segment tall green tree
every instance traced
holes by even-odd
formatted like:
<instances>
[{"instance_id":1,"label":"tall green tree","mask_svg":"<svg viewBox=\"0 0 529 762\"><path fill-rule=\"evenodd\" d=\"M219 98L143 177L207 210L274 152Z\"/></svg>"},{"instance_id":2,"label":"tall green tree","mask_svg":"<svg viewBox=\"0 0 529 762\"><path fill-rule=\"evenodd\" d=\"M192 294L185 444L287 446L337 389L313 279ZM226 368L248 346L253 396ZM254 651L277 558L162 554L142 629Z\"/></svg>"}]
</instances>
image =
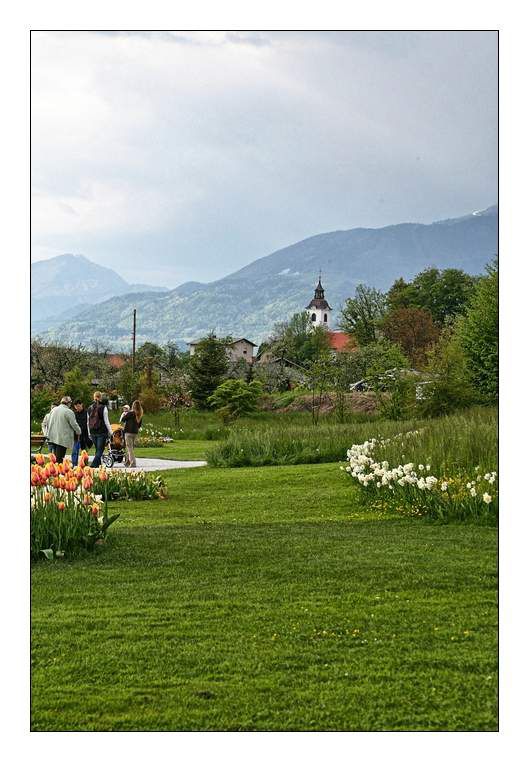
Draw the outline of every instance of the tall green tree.
<instances>
[{"instance_id":1,"label":"tall green tree","mask_svg":"<svg viewBox=\"0 0 529 762\"><path fill-rule=\"evenodd\" d=\"M381 325L381 329L386 338L400 346L412 364L418 367L422 367L426 360L426 353L439 337L439 329L434 323L431 315L427 310L413 307L402 307L388 311Z\"/></svg>"},{"instance_id":2,"label":"tall green tree","mask_svg":"<svg viewBox=\"0 0 529 762\"><path fill-rule=\"evenodd\" d=\"M329 351L328 336L326 329L320 326L313 327L310 317L305 311L293 315L289 321L276 325L273 336L269 339L268 348L275 357L286 359L302 367L306 367L317 359Z\"/></svg>"},{"instance_id":3,"label":"tall green tree","mask_svg":"<svg viewBox=\"0 0 529 762\"><path fill-rule=\"evenodd\" d=\"M81 369L77 366L65 373L63 385L61 389L61 394L64 396L70 396L72 400L81 399L86 406L89 403L92 395L92 387L91 385L82 374Z\"/></svg>"},{"instance_id":4,"label":"tall green tree","mask_svg":"<svg viewBox=\"0 0 529 762\"><path fill-rule=\"evenodd\" d=\"M360 346L376 341L379 325L386 312L386 296L376 289L360 284L356 289L354 297L346 300L342 310L339 322L340 328L354 337Z\"/></svg>"},{"instance_id":5,"label":"tall green tree","mask_svg":"<svg viewBox=\"0 0 529 762\"><path fill-rule=\"evenodd\" d=\"M499 302L498 279L498 263L496 261L487 267L487 275L480 280L476 288L475 294L465 315L458 321L455 333L464 354L473 385L480 393L484 401L495 402L498 398L499 358Z\"/></svg>"},{"instance_id":6,"label":"tall green tree","mask_svg":"<svg viewBox=\"0 0 529 762\"><path fill-rule=\"evenodd\" d=\"M400 278L396 281L387 293L387 302L389 310L394 310L402 308L418 308L428 311L436 324L440 326L450 321L456 316L464 312L475 290L476 279L459 269L449 268L441 271L432 267L421 272L409 283Z\"/></svg>"},{"instance_id":7,"label":"tall green tree","mask_svg":"<svg viewBox=\"0 0 529 762\"><path fill-rule=\"evenodd\" d=\"M224 342L218 339L211 333L196 345L194 354L191 358L189 364L189 382L191 397L198 408L206 408L210 406L208 399L224 379L229 365Z\"/></svg>"}]
</instances>

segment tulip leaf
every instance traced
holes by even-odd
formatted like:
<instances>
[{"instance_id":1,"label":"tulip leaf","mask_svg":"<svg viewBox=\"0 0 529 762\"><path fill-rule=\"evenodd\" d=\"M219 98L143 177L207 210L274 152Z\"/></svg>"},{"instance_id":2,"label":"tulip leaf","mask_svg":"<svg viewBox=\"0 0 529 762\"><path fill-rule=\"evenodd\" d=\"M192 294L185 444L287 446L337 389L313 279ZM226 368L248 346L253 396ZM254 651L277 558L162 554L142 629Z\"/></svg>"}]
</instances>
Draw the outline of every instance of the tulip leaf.
<instances>
[{"instance_id":1,"label":"tulip leaf","mask_svg":"<svg viewBox=\"0 0 529 762\"><path fill-rule=\"evenodd\" d=\"M101 526L102 531L105 532L112 523L113 523L119 518L120 514L119 513L113 515L105 520Z\"/></svg>"},{"instance_id":2,"label":"tulip leaf","mask_svg":"<svg viewBox=\"0 0 529 762\"><path fill-rule=\"evenodd\" d=\"M46 549L41 549L41 551L48 560L53 560L54 558L54 554L53 549L50 548Z\"/></svg>"}]
</instances>

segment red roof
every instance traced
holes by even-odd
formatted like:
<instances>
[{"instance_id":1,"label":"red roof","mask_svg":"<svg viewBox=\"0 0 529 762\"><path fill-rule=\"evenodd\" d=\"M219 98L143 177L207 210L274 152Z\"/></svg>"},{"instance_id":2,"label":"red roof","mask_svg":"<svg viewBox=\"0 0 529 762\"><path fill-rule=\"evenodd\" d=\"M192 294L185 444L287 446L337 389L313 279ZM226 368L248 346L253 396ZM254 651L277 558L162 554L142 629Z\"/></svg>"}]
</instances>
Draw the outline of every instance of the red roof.
<instances>
[{"instance_id":1,"label":"red roof","mask_svg":"<svg viewBox=\"0 0 529 762\"><path fill-rule=\"evenodd\" d=\"M124 365L126 361L124 357L118 354L110 354L107 358L109 365L114 368L119 369Z\"/></svg>"},{"instance_id":2,"label":"red roof","mask_svg":"<svg viewBox=\"0 0 529 762\"><path fill-rule=\"evenodd\" d=\"M349 351L354 351L356 348L354 341L350 335L344 332L336 331L328 331L329 340L329 344L332 349L338 352Z\"/></svg>"}]
</instances>

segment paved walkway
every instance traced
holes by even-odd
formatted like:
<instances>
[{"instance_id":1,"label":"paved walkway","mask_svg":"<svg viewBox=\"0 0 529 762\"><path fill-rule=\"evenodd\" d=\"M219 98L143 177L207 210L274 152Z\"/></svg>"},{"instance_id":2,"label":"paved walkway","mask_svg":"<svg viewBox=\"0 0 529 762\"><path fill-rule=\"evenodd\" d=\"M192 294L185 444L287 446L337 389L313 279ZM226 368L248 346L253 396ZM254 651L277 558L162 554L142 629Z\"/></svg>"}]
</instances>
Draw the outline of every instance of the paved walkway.
<instances>
[{"instance_id":1,"label":"paved walkway","mask_svg":"<svg viewBox=\"0 0 529 762\"><path fill-rule=\"evenodd\" d=\"M127 470L136 471L159 471L175 469L190 468L206 466L208 462L204 461L190 460L186 461L178 460L173 460L150 458L136 458L137 468ZM114 463L113 469L119 470L124 468L123 463Z\"/></svg>"}]
</instances>

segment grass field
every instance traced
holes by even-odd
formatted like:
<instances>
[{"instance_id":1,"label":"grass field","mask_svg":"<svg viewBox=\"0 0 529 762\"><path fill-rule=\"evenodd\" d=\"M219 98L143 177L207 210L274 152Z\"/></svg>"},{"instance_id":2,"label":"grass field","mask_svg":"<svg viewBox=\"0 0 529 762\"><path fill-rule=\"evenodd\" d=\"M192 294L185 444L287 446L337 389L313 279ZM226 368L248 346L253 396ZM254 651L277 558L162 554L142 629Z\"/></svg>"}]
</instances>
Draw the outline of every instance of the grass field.
<instances>
[{"instance_id":1,"label":"grass field","mask_svg":"<svg viewBox=\"0 0 529 762\"><path fill-rule=\"evenodd\" d=\"M178 440L163 445L163 447L136 447L135 452L136 456L142 458L157 458L173 460L206 460L206 451L212 443L204 440Z\"/></svg>"},{"instance_id":2,"label":"grass field","mask_svg":"<svg viewBox=\"0 0 529 762\"><path fill-rule=\"evenodd\" d=\"M332 464L265 468L201 469L166 473L171 497L166 501L120 504L121 516L101 553L76 562L40 562L32 568L32 726L33 730L489 730L497 728L496 685L496 531L489 527L429 524L417 519L389 519L359 512L349 480Z\"/></svg>"}]
</instances>

